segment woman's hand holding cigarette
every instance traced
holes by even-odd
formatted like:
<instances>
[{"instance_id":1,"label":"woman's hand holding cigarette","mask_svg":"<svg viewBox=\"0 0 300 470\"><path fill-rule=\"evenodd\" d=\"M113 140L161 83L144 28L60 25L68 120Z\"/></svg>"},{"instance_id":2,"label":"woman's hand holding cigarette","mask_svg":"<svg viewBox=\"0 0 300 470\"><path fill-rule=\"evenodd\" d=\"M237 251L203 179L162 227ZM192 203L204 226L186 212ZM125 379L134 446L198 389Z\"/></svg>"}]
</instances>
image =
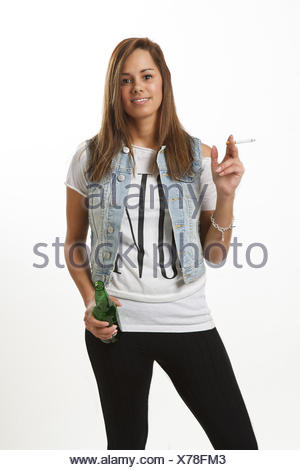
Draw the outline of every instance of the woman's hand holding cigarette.
<instances>
[{"instance_id":1,"label":"woman's hand holding cigarette","mask_svg":"<svg viewBox=\"0 0 300 470\"><path fill-rule=\"evenodd\" d=\"M239 158L238 149L234 142L233 135L229 135L228 144L226 147L226 153L221 163L218 163L218 151L216 147L212 145L211 156L211 167L213 180L216 186L218 195L227 197L228 196L234 196L235 190L239 184L245 169L243 164Z\"/></svg>"}]
</instances>

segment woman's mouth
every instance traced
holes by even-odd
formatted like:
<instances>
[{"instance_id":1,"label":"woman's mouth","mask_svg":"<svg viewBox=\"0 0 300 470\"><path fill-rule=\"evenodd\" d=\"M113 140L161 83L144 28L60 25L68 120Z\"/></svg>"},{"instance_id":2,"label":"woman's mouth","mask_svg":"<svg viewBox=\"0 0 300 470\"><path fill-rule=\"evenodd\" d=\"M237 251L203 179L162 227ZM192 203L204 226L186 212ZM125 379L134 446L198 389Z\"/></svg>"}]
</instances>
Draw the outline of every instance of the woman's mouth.
<instances>
[{"instance_id":1,"label":"woman's mouth","mask_svg":"<svg viewBox=\"0 0 300 470\"><path fill-rule=\"evenodd\" d=\"M142 98L140 99L136 99L132 100L132 103L137 105L141 105L149 101L151 99L149 98Z\"/></svg>"}]
</instances>

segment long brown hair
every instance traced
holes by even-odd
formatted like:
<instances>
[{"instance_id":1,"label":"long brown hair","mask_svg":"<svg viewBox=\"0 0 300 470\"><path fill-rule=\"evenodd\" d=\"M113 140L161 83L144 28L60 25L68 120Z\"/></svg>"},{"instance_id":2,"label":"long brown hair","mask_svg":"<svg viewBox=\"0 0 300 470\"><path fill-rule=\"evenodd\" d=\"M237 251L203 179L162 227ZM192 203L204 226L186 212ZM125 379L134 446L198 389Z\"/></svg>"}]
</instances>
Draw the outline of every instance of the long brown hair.
<instances>
[{"instance_id":1,"label":"long brown hair","mask_svg":"<svg viewBox=\"0 0 300 470\"><path fill-rule=\"evenodd\" d=\"M172 179L190 172L193 156L192 138L184 129L177 116L171 81L171 75L165 61L163 53L159 45L147 38L128 38L121 41L115 48L110 58L106 74L102 121L100 132L88 140L91 158L87 170L91 172L89 180L98 182L110 169L113 157L120 151L122 145L126 145L130 150L131 155L133 155L127 124L127 119L121 103L120 75L123 65L130 54L137 48L149 51L162 76L162 102L159 110L158 123L155 134L155 140L159 146L167 145L164 151L169 172ZM153 170L156 164L154 160Z\"/></svg>"}]
</instances>

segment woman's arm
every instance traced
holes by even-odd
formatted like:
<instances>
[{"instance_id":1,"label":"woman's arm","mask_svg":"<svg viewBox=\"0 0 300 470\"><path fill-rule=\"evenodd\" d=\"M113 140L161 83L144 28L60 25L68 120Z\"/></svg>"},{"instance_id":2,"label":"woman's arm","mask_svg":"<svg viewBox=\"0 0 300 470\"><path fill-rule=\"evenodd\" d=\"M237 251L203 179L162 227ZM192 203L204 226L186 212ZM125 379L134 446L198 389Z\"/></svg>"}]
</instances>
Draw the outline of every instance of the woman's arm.
<instances>
[{"instance_id":1,"label":"woman's arm","mask_svg":"<svg viewBox=\"0 0 300 470\"><path fill-rule=\"evenodd\" d=\"M101 321L92 316L92 311L95 305L95 293L91 275L90 267L86 245L86 240L89 226L88 217L88 209L85 204L85 197L76 191L67 186L67 203L66 207L67 225L67 230L64 247L65 258L68 269L83 299L86 309L84 317L85 327L96 337L106 340L112 337L116 330L115 324L110 327L108 321ZM117 306L121 305L117 298L110 296L110 299L115 302Z\"/></svg>"},{"instance_id":2,"label":"woman's arm","mask_svg":"<svg viewBox=\"0 0 300 470\"><path fill-rule=\"evenodd\" d=\"M224 232L224 241L222 241L222 233L213 226L211 222L211 215L214 213L215 220L220 227L227 227L232 223L233 217L233 207L235 194L233 190L228 194L224 194L224 191L220 190L216 186L217 197L215 210L207 210L201 211L200 218L200 239L205 259L210 262L216 264L221 264L227 256L229 250L232 234L232 229L228 230ZM202 144L202 157L211 159L211 153L212 149L208 145ZM212 167L216 167L217 162L215 159L215 165L211 165L213 175L215 180L220 175L215 175L215 172Z\"/></svg>"},{"instance_id":3,"label":"woman's arm","mask_svg":"<svg viewBox=\"0 0 300 470\"><path fill-rule=\"evenodd\" d=\"M226 259L230 245L232 233L232 228L224 232L224 241L222 241L222 233L213 226L210 218L213 213L216 221L221 227L227 227L232 223L233 217L233 210L234 196L229 196L225 198L223 197L217 196L216 209L213 211L208 210L206 211L202 211L200 215L200 239L205 259L210 262L216 264L221 264Z\"/></svg>"},{"instance_id":4,"label":"woman's arm","mask_svg":"<svg viewBox=\"0 0 300 470\"><path fill-rule=\"evenodd\" d=\"M88 257L88 253L85 245L89 226L88 221L88 210L85 204L85 197L76 191L67 186L66 207L67 230L64 247L65 260L69 271L82 297L84 303L86 307L94 298L94 288L92 283L90 267ZM81 245L77 246L75 245L81 242ZM83 265L83 267L78 267Z\"/></svg>"}]
</instances>

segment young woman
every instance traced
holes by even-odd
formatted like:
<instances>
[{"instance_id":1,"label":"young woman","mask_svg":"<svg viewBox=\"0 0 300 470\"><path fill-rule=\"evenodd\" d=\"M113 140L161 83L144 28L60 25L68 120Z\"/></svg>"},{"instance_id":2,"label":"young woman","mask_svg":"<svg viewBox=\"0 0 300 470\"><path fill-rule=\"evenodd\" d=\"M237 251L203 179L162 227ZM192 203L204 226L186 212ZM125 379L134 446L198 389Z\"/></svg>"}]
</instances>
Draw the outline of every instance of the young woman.
<instances>
[{"instance_id":1,"label":"young woman","mask_svg":"<svg viewBox=\"0 0 300 470\"><path fill-rule=\"evenodd\" d=\"M98 134L79 145L72 159L67 176L67 232L65 242L65 256L68 269L82 296L86 308L84 317L86 346L98 387L108 441L107 449L145 449L148 432L148 398L154 360L158 363L168 375L182 399L198 421L215 449L258 449L251 422L227 353L216 327L205 299L205 260L214 264L224 263L230 244L235 191L245 171L231 134L223 161L219 165L217 148L203 144L198 138L190 136L182 127L176 113L170 74L160 47L147 38L129 38L120 42L111 55L106 78L102 125ZM115 343L102 343L116 333L115 327L108 327L108 322L99 321L91 315L95 303L93 283L102 279L111 298L118 307L120 335ZM90 258L85 244L89 225L91 229L91 249ZM193 91L186 89L187 99L192 99Z\"/></svg>"}]
</instances>

